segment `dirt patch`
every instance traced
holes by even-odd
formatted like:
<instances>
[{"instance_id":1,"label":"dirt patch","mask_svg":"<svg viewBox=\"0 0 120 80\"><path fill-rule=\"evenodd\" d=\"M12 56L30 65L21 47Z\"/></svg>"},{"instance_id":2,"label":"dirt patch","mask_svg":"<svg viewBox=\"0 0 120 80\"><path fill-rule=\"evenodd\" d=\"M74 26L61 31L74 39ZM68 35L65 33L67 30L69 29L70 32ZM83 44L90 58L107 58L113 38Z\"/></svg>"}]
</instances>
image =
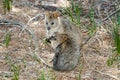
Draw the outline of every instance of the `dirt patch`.
<instances>
[{"instance_id":1,"label":"dirt patch","mask_svg":"<svg viewBox=\"0 0 120 80\"><path fill-rule=\"evenodd\" d=\"M31 58L28 54L33 54L35 48L34 41L30 35L25 31L16 26L10 26L0 25L0 80L10 80L14 78L14 70L12 70L12 67L15 66L19 68L19 80L42 80L39 78L44 77L41 75L45 75L46 80L80 80L80 78L83 80L118 80L117 78L119 75L119 70L118 70L116 65L115 65L108 67L106 63L108 57L111 53L111 47L113 47L111 37L107 32L103 31L107 29L103 27L101 29L97 31L97 35L92 38L87 45L84 46L80 54L82 54L81 55L78 66L72 71L66 72L59 72L55 71L52 69L45 66L42 62L38 62L35 58ZM43 13L44 15L44 10L38 9L32 5L37 4L31 0L27 0L23 1L18 0L18 4L15 0L12 11L6 14L7 15L0 14L0 19L5 18L9 20L11 20L21 22L26 24L24 25L30 26L27 28L29 28L34 32L37 37L38 45L39 50L38 55L42 57L47 63L51 64L52 58L54 54L52 49L49 45L44 42L45 35L44 18ZM8 47L5 47L4 43L5 37L5 36L7 32L11 32L9 33L11 37ZM81 30L83 36L86 38L88 34L85 30ZM36 15L40 15L39 19L36 19L32 20ZM82 4L86 4L88 3L84 3ZM1 8L0 11L1 13Z\"/></svg>"}]
</instances>

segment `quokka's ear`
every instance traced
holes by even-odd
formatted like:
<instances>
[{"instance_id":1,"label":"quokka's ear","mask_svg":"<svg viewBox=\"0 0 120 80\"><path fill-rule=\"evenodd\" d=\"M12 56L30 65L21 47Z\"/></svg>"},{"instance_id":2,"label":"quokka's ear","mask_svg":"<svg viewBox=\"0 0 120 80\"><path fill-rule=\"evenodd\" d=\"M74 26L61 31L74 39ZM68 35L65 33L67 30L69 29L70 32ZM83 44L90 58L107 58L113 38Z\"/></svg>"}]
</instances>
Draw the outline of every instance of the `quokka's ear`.
<instances>
[{"instance_id":1,"label":"quokka's ear","mask_svg":"<svg viewBox=\"0 0 120 80\"><path fill-rule=\"evenodd\" d=\"M57 11L53 13L54 18L56 18L60 16L60 13Z\"/></svg>"},{"instance_id":2,"label":"quokka's ear","mask_svg":"<svg viewBox=\"0 0 120 80\"><path fill-rule=\"evenodd\" d=\"M51 12L47 11L45 13L46 16L49 16Z\"/></svg>"},{"instance_id":3,"label":"quokka's ear","mask_svg":"<svg viewBox=\"0 0 120 80\"><path fill-rule=\"evenodd\" d=\"M51 11L47 11L46 13L45 11L45 16L49 17L49 19L55 19L59 17L60 15L61 14L57 11L53 12Z\"/></svg>"}]
</instances>

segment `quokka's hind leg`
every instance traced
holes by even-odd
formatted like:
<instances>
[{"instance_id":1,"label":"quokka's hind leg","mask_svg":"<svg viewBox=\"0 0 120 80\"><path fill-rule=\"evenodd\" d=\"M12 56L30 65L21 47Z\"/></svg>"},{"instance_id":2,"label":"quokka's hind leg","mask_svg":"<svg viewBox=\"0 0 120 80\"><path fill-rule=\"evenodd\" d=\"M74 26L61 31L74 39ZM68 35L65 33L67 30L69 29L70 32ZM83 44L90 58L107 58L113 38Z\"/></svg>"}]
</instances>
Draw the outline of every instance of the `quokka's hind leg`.
<instances>
[{"instance_id":1,"label":"quokka's hind leg","mask_svg":"<svg viewBox=\"0 0 120 80\"><path fill-rule=\"evenodd\" d=\"M76 45L76 47L72 44L71 46L69 43L69 46L68 44L66 48L63 52L62 47L62 45L61 45L56 48L56 51L55 55L53 59L53 69L54 69L58 71L68 71L73 70L76 66L78 62L79 58L79 53L80 55L79 49Z\"/></svg>"},{"instance_id":2,"label":"quokka's hind leg","mask_svg":"<svg viewBox=\"0 0 120 80\"><path fill-rule=\"evenodd\" d=\"M62 49L62 45L61 44L57 46L55 50L55 54L53 58L53 65L57 65L56 64L58 60L59 55L60 56Z\"/></svg>"}]
</instances>

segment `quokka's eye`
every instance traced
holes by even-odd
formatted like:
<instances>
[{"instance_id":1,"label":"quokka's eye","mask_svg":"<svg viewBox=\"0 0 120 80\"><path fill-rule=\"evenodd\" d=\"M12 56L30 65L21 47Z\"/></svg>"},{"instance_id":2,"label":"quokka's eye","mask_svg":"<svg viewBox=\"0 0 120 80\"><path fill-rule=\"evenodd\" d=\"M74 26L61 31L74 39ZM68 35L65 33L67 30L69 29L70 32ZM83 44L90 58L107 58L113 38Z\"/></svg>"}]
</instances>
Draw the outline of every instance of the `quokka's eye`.
<instances>
[{"instance_id":1,"label":"quokka's eye","mask_svg":"<svg viewBox=\"0 0 120 80\"><path fill-rule=\"evenodd\" d=\"M48 22L46 22L46 25L48 25Z\"/></svg>"},{"instance_id":2,"label":"quokka's eye","mask_svg":"<svg viewBox=\"0 0 120 80\"><path fill-rule=\"evenodd\" d=\"M52 22L51 25L54 25L54 22Z\"/></svg>"}]
</instances>

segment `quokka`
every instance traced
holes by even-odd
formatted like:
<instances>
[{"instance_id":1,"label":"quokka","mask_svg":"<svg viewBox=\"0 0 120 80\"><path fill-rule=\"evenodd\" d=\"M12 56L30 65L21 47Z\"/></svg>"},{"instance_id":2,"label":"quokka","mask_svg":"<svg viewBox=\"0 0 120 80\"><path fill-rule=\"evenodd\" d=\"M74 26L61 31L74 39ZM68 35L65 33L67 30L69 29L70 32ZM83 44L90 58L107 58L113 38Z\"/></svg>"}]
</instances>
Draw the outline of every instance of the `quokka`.
<instances>
[{"instance_id":1,"label":"quokka","mask_svg":"<svg viewBox=\"0 0 120 80\"><path fill-rule=\"evenodd\" d=\"M45 19L46 35L47 41L49 41L50 42L53 49L54 49L55 55L53 59L53 67L55 70L66 71L74 69L78 62L80 54L80 47L82 42L82 38L79 32L77 27L72 24L69 20L60 15L60 13L56 11L54 12L49 11L45 13Z\"/></svg>"}]
</instances>

